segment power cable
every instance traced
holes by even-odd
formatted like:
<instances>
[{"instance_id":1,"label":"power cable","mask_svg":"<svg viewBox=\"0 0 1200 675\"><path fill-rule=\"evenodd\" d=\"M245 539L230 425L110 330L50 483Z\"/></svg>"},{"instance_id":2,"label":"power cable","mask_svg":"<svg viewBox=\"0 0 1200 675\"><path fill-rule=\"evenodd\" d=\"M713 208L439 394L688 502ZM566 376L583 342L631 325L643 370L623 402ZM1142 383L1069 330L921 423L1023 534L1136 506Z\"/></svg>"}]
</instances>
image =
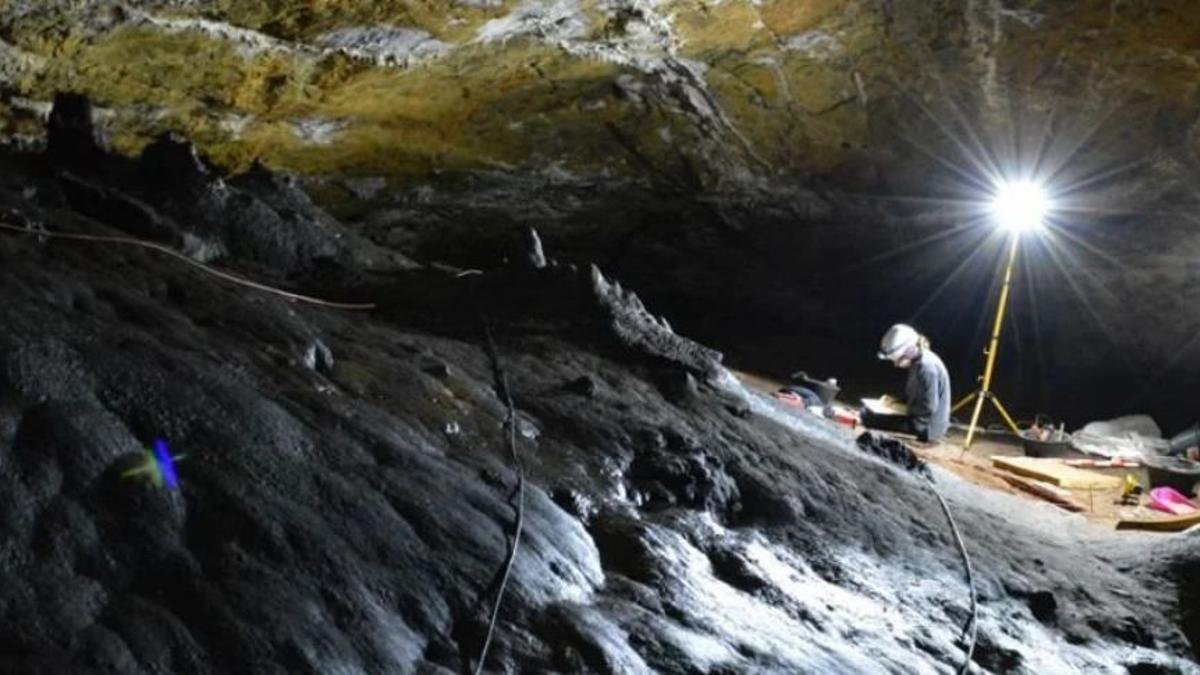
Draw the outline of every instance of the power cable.
<instances>
[{"instance_id":1,"label":"power cable","mask_svg":"<svg viewBox=\"0 0 1200 675\"><path fill-rule=\"evenodd\" d=\"M907 445L894 438L865 432L856 439L856 445L861 449L887 462L919 475L925 479L931 491L937 499L949 524L959 552L963 560L970 597L970 616L959 639L967 638L966 657L957 674L964 675L970 669L977 640L978 605L972 565L962 537L948 504L938 490L928 464L922 459Z\"/></svg>"},{"instance_id":2,"label":"power cable","mask_svg":"<svg viewBox=\"0 0 1200 675\"><path fill-rule=\"evenodd\" d=\"M966 657L958 672L959 675L965 675L969 670L977 640L977 623L978 617L977 594L973 576L972 565L963 540L947 503L929 477L928 482L931 490L937 499L948 521L964 564L967 582L969 588L971 605L971 614L966 625L964 626L963 635L968 637Z\"/></svg>"},{"instance_id":3,"label":"power cable","mask_svg":"<svg viewBox=\"0 0 1200 675\"><path fill-rule=\"evenodd\" d=\"M516 411L509 386L507 376L500 363L496 345L489 326L485 320L484 325L486 341L486 348L491 364L498 395L507 407L506 422L508 429L507 443L514 468L518 478L517 489L517 510L512 543L503 570L487 629L474 672L477 675L482 673L494 634L501 606L522 536L525 505L525 474L516 444Z\"/></svg>"},{"instance_id":4,"label":"power cable","mask_svg":"<svg viewBox=\"0 0 1200 675\"><path fill-rule=\"evenodd\" d=\"M375 303L345 303L326 300L287 291L241 277L197 261L166 245L150 241L128 237L118 237L55 232L42 229L35 230L0 222L0 230L67 240L132 245L160 252L227 281L261 291L278 295L296 301L333 308L349 310L370 310L376 307Z\"/></svg>"}]
</instances>

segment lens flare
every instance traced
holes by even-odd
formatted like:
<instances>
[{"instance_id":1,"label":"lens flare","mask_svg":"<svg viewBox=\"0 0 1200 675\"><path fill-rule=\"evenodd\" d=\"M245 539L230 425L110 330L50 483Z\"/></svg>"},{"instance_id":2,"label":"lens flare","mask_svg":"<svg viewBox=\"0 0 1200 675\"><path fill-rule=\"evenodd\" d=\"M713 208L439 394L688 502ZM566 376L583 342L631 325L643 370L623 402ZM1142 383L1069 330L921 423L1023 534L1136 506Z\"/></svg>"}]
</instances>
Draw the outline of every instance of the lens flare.
<instances>
[{"instance_id":1,"label":"lens flare","mask_svg":"<svg viewBox=\"0 0 1200 675\"><path fill-rule=\"evenodd\" d=\"M170 454L166 442L161 439L155 439L154 444L154 458L157 465L160 478L159 482L164 482L168 489L178 489L178 480L174 465L174 459Z\"/></svg>"},{"instance_id":2,"label":"lens flare","mask_svg":"<svg viewBox=\"0 0 1200 675\"><path fill-rule=\"evenodd\" d=\"M1044 225L1046 217L1051 208L1051 203L1044 189L1038 184L1028 181L1002 183L998 186L992 200L991 207L997 225L1008 231L1018 233L1040 230Z\"/></svg>"},{"instance_id":3,"label":"lens flare","mask_svg":"<svg viewBox=\"0 0 1200 675\"><path fill-rule=\"evenodd\" d=\"M148 449L143 451L144 460L141 465L123 472L121 477L126 478L142 475L148 476L151 483L156 487L160 488L165 487L170 490L175 490L179 488L179 482L175 467L175 463L185 458L186 455L171 456L166 440L155 438L152 451Z\"/></svg>"}]
</instances>

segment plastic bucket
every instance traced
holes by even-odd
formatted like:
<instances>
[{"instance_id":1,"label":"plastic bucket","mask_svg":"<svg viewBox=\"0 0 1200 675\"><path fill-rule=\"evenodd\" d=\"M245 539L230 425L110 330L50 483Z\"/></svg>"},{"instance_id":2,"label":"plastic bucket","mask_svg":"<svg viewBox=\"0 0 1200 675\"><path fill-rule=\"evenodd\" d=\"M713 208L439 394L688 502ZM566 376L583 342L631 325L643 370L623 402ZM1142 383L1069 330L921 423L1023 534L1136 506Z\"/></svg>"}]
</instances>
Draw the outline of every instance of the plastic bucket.
<instances>
[{"instance_id":1,"label":"plastic bucket","mask_svg":"<svg viewBox=\"0 0 1200 675\"><path fill-rule=\"evenodd\" d=\"M1186 496L1192 496L1194 487L1200 480L1200 464L1179 458L1160 456L1146 459L1144 463L1147 471L1147 477L1151 487L1172 487Z\"/></svg>"},{"instance_id":2,"label":"plastic bucket","mask_svg":"<svg viewBox=\"0 0 1200 675\"><path fill-rule=\"evenodd\" d=\"M1030 429L1020 431L1019 435L1022 441L1026 455L1030 457L1049 458L1086 458L1092 456L1087 453L1080 451L1073 446L1069 435L1051 431L1051 440L1043 441L1037 438L1035 430Z\"/></svg>"}]
</instances>

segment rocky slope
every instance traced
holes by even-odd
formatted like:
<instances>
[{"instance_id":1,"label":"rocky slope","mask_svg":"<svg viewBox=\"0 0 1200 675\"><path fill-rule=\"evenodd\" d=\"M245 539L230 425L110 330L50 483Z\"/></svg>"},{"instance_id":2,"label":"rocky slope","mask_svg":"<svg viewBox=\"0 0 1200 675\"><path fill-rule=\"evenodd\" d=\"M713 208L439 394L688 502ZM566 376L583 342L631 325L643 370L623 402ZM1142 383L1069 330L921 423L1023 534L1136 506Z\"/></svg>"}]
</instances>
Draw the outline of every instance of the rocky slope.
<instances>
[{"instance_id":1,"label":"rocky slope","mask_svg":"<svg viewBox=\"0 0 1200 675\"><path fill-rule=\"evenodd\" d=\"M784 415L731 384L716 353L680 336L597 269L548 262L534 245L514 249L508 265L478 273L398 258L345 230L289 183L261 170L229 179L207 168L184 139L163 139L132 160L97 149L82 102L65 98L55 115L49 157L4 156L0 193L4 230L0 250L0 660L6 672L446 673L469 668L478 652L521 499L524 530L486 669L490 672L953 673L966 655L959 636L970 607L962 567L941 512L923 479L863 454L822 420ZM936 471L972 557L981 606L975 673L1195 673L1197 539L1112 535L1024 501L989 494ZM354 310L315 305L220 279L178 258L122 242L49 238L44 230L120 238L156 236L176 250L274 286L376 307ZM122 475L156 436L180 452L178 491ZM514 443L527 477L522 496L506 440L504 390L515 399Z\"/></svg>"}]
</instances>

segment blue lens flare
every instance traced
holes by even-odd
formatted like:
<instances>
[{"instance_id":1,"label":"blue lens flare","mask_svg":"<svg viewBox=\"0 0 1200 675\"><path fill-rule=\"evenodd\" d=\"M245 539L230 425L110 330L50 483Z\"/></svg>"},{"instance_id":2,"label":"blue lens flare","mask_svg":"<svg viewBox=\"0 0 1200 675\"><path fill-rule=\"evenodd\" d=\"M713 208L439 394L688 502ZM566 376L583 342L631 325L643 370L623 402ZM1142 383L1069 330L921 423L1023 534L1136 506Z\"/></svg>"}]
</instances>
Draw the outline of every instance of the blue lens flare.
<instances>
[{"instance_id":1,"label":"blue lens flare","mask_svg":"<svg viewBox=\"0 0 1200 675\"><path fill-rule=\"evenodd\" d=\"M178 480L174 465L174 461L169 452L168 446L164 440L157 438L154 441L154 457L157 470L162 482L166 485L168 489L177 489L178 485Z\"/></svg>"},{"instance_id":2,"label":"blue lens flare","mask_svg":"<svg viewBox=\"0 0 1200 675\"><path fill-rule=\"evenodd\" d=\"M147 475L155 487L171 489L178 489L179 483L174 463L185 458L185 455L171 456L167 443L163 439L155 438L152 451L148 449L143 450L144 462L139 466L123 472L121 477L126 478L142 475Z\"/></svg>"}]
</instances>

